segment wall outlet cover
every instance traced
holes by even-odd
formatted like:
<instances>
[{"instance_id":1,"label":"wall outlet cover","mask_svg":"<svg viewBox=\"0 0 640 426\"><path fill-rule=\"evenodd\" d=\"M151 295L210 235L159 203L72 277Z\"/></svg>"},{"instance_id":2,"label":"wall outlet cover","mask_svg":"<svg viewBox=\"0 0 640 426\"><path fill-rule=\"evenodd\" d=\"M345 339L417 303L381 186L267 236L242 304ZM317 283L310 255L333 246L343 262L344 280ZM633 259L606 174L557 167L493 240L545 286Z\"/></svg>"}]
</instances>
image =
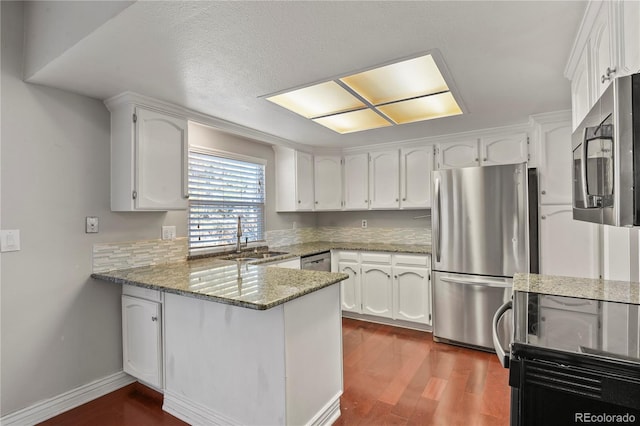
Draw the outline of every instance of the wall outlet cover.
<instances>
[{"instance_id":1,"label":"wall outlet cover","mask_svg":"<svg viewBox=\"0 0 640 426\"><path fill-rule=\"evenodd\" d=\"M99 231L99 218L95 216L87 216L86 219L85 228L85 232L88 233L98 233Z\"/></svg>"},{"instance_id":2,"label":"wall outlet cover","mask_svg":"<svg viewBox=\"0 0 640 426\"><path fill-rule=\"evenodd\" d=\"M20 230L2 230L0 233L0 251L3 252L20 251Z\"/></svg>"},{"instance_id":3,"label":"wall outlet cover","mask_svg":"<svg viewBox=\"0 0 640 426\"><path fill-rule=\"evenodd\" d=\"M367 220L362 220L362 224L361 227L363 228L367 228L368 224L367 225Z\"/></svg>"}]
</instances>

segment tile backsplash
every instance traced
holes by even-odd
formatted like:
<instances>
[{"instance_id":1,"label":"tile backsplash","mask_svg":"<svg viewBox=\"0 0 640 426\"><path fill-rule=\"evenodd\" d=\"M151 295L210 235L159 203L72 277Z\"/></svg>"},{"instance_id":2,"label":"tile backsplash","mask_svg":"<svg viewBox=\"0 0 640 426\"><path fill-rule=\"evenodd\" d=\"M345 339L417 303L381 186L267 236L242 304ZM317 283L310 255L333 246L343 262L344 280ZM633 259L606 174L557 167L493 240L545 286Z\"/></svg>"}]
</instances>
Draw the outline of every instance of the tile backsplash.
<instances>
[{"instance_id":1,"label":"tile backsplash","mask_svg":"<svg viewBox=\"0 0 640 426\"><path fill-rule=\"evenodd\" d=\"M121 269L181 261L186 259L188 252L188 246L187 237L170 240L147 240L130 242L110 243L104 243L94 244L93 249L93 273L105 272L110 270Z\"/></svg>"}]
</instances>

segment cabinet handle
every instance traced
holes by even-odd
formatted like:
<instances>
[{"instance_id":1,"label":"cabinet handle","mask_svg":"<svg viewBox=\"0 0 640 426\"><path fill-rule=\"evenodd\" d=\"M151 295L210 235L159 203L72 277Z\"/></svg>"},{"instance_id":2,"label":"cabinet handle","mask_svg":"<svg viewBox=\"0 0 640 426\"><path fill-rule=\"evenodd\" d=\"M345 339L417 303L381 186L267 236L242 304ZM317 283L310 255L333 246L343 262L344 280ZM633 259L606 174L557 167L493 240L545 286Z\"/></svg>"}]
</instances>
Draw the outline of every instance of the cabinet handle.
<instances>
[{"instance_id":1,"label":"cabinet handle","mask_svg":"<svg viewBox=\"0 0 640 426\"><path fill-rule=\"evenodd\" d=\"M298 200L298 204L301 204L301 200Z\"/></svg>"},{"instance_id":2,"label":"cabinet handle","mask_svg":"<svg viewBox=\"0 0 640 426\"><path fill-rule=\"evenodd\" d=\"M406 201L406 197L402 199L402 201Z\"/></svg>"},{"instance_id":3,"label":"cabinet handle","mask_svg":"<svg viewBox=\"0 0 640 426\"><path fill-rule=\"evenodd\" d=\"M544 191L543 189L541 192L542 195L545 195L546 193L545 189Z\"/></svg>"},{"instance_id":4,"label":"cabinet handle","mask_svg":"<svg viewBox=\"0 0 640 426\"><path fill-rule=\"evenodd\" d=\"M541 217L542 220L545 220L546 218L545 214L544 216L543 214Z\"/></svg>"},{"instance_id":5,"label":"cabinet handle","mask_svg":"<svg viewBox=\"0 0 640 426\"><path fill-rule=\"evenodd\" d=\"M158 320L157 316L152 316L154 317L151 317L152 322L153 321L157 321Z\"/></svg>"},{"instance_id":6,"label":"cabinet handle","mask_svg":"<svg viewBox=\"0 0 640 426\"><path fill-rule=\"evenodd\" d=\"M394 275L394 278L397 279L398 277L398 275Z\"/></svg>"},{"instance_id":7,"label":"cabinet handle","mask_svg":"<svg viewBox=\"0 0 640 426\"><path fill-rule=\"evenodd\" d=\"M487 159L486 157L482 159L484 160L482 161L485 161L486 163Z\"/></svg>"},{"instance_id":8,"label":"cabinet handle","mask_svg":"<svg viewBox=\"0 0 640 426\"><path fill-rule=\"evenodd\" d=\"M315 201L316 206L318 203L318 201Z\"/></svg>"},{"instance_id":9,"label":"cabinet handle","mask_svg":"<svg viewBox=\"0 0 640 426\"><path fill-rule=\"evenodd\" d=\"M475 158L475 162L479 162L479 158Z\"/></svg>"},{"instance_id":10,"label":"cabinet handle","mask_svg":"<svg viewBox=\"0 0 640 426\"><path fill-rule=\"evenodd\" d=\"M396 198L396 202L400 201L398 200L400 199Z\"/></svg>"},{"instance_id":11,"label":"cabinet handle","mask_svg":"<svg viewBox=\"0 0 640 426\"><path fill-rule=\"evenodd\" d=\"M137 199L137 192L135 189L132 193L132 197L133 199Z\"/></svg>"},{"instance_id":12,"label":"cabinet handle","mask_svg":"<svg viewBox=\"0 0 640 426\"><path fill-rule=\"evenodd\" d=\"M616 68L607 67L606 74L601 76L601 83L604 84L606 80L607 81L610 81L612 77L612 73L613 75L616 71Z\"/></svg>"}]
</instances>

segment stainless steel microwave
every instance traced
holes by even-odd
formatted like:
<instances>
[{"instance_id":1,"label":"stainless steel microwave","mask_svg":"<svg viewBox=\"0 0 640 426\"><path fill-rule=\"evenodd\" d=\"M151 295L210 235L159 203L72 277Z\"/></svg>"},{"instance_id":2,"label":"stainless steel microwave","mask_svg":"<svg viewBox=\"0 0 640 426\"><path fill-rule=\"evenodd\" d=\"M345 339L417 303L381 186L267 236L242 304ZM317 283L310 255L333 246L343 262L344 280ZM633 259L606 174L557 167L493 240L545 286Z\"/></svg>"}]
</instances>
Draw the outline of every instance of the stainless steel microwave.
<instances>
[{"instance_id":1,"label":"stainless steel microwave","mask_svg":"<svg viewBox=\"0 0 640 426\"><path fill-rule=\"evenodd\" d=\"M572 136L573 162L573 219L615 226L640 226L640 73L614 79L574 132Z\"/></svg>"}]
</instances>

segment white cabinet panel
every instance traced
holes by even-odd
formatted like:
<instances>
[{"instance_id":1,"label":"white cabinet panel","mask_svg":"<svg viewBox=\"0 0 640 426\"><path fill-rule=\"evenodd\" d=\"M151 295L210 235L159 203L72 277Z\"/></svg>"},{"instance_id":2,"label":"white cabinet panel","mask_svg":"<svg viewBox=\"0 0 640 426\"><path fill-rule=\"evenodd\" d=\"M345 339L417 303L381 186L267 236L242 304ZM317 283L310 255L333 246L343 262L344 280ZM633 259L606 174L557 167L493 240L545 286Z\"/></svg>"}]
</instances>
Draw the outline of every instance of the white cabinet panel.
<instances>
[{"instance_id":1,"label":"white cabinet panel","mask_svg":"<svg viewBox=\"0 0 640 426\"><path fill-rule=\"evenodd\" d=\"M162 352L161 329L161 307L160 303L123 295L122 302L123 348L123 371L145 382L158 388L162 388Z\"/></svg>"},{"instance_id":2,"label":"white cabinet panel","mask_svg":"<svg viewBox=\"0 0 640 426\"><path fill-rule=\"evenodd\" d=\"M400 170L401 200L400 204L401 208L427 208L431 207L431 173L434 169L434 160L433 145L428 147L408 148L400 150Z\"/></svg>"},{"instance_id":3,"label":"white cabinet panel","mask_svg":"<svg viewBox=\"0 0 640 426\"><path fill-rule=\"evenodd\" d=\"M399 208L399 154L398 150L389 150L391 151L376 152L370 153L369 173L370 179L369 193L370 195L370 208L374 209Z\"/></svg>"},{"instance_id":4,"label":"white cabinet panel","mask_svg":"<svg viewBox=\"0 0 640 426\"><path fill-rule=\"evenodd\" d=\"M430 302L429 269L424 268L398 267L393 267L394 289L394 319L398 319L422 323L429 324L431 315Z\"/></svg>"},{"instance_id":5,"label":"white cabinet panel","mask_svg":"<svg viewBox=\"0 0 640 426\"><path fill-rule=\"evenodd\" d=\"M480 165L478 152L478 142L476 138L471 140L455 142L439 145L438 150L438 169L444 169L465 167L478 166Z\"/></svg>"},{"instance_id":6,"label":"white cabinet panel","mask_svg":"<svg viewBox=\"0 0 640 426\"><path fill-rule=\"evenodd\" d=\"M571 172L572 166L571 135L571 124L567 122L560 122L558 123L546 124L541 126L540 134L541 140L540 146L541 154L539 173L539 185L540 197L539 199L541 204L572 204L572 190L571 186L572 180Z\"/></svg>"},{"instance_id":7,"label":"white cabinet panel","mask_svg":"<svg viewBox=\"0 0 640 426\"><path fill-rule=\"evenodd\" d=\"M338 272L349 274L349 278L341 282L341 300L342 310L357 313L362 313L361 300L361 289L359 272L360 268L359 264L354 262L338 262Z\"/></svg>"},{"instance_id":8,"label":"white cabinet panel","mask_svg":"<svg viewBox=\"0 0 640 426\"><path fill-rule=\"evenodd\" d=\"M348 155L344 156L344 195L345 209L350 210L359 210L368 209L369 205L368 154L364 154Z\"/></svg>"},{"instance_id":9,"label":"white cabinet panel","mask_svg":"<svg viewBox=\"0 0 640 426\"><path fill-rule=\"evenodd\" d=\"M526 132L517 134L480 139L480 143L481 165L512 164L526 162L528 159L528 140Z\"/></svg>"},{"instance_id":10,"label":"white cabinet panel","mask_svg":"<svg viewBox=\"0 0 640 426\"><path fill-rule=\"evenodd\" d=\"M619 65L615 75L621 76L624 75L629 75L640 71L640 2L631 0L617 2L618 10L618 15Z\"/></svg>"},{"instance_id":11,"label":"white cabinet panel","mask_svg":"<svg viewBox=\"0 0 640 426\"><path fill-rule=\"evenodd\" d=\"M307 153L296 151L296 194L298 201L298 210L312 210L314 206L314 198L313 167L313 156Z\"/></svg>"},{"instance_id":12,"label":"white cabinet panel","mask_svg":"<svg viewBox=\"0 0 640 426\"><path fill-rule=\"evenodd\" d=\"M388 318L392 318L393 314L392 305L392 288L391 267L363 264L361 268L362 272L362 313L374 315Z\"/></svg>"},{"instance_id":13,"label":"white cabinet panel","mask_svg":"<svg viewBox=\"0 0 640 426\"><path fill-rule=\"evenodd\" d=\"M592 79L594 86L594 97L591 101L591 105L598 99L611 82L611 80L614 75L610 75L610 71L615 71L611 36L610 15L609 2L603 2L601 6L591 31L590 43L592 58Z\"/></svg>"},{"instance_id":14,"label":"white cabinet panel","mask_svg":"<svg viewBox=\"0 0 640 426\"><path fill-rule=\"evenodd\" d=\"M571 205L541 205L540 210L540 227L539 231L540 269L540 274L593 278L600 278L598 225L574 220Z\"/></svg>"},{"instance_id":15,"label":"white cabinet panel","mask_svg":"<svg viewBox=\"0 0 640 426\"><path fill-rule=\"evenodd\" d=\"M342 157L338 156L315 156L314 161L314 176L315 198L315 210L338 210L342 208Z\"/></svg>"},{"instance_id":16,"label":"white cabinet panel","mask_svg":"<svg viewBox=\"0 0 640 426\"><path fill-rule=\"evenodd\" d=\"M590 74L590 50L588 44L583 50L577 63L577 67L571 80L572 108L572 130L576 128L586 115L590 109L592 102L592 92Z\"/></svg>"}]
</instances>

